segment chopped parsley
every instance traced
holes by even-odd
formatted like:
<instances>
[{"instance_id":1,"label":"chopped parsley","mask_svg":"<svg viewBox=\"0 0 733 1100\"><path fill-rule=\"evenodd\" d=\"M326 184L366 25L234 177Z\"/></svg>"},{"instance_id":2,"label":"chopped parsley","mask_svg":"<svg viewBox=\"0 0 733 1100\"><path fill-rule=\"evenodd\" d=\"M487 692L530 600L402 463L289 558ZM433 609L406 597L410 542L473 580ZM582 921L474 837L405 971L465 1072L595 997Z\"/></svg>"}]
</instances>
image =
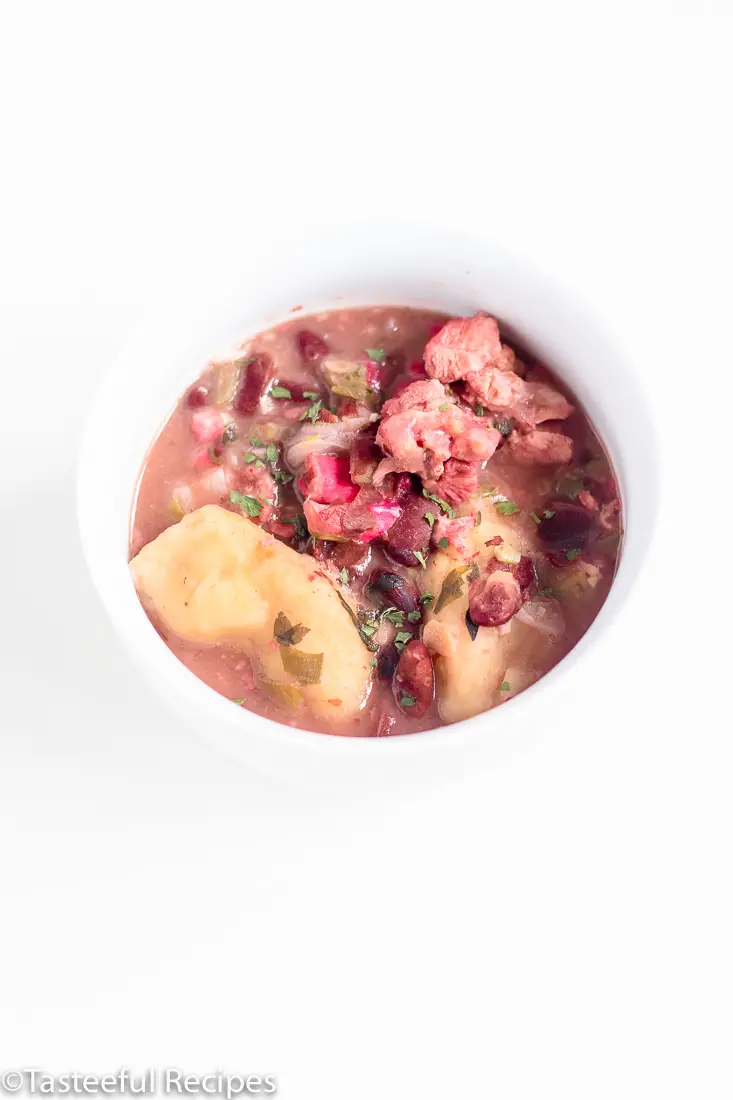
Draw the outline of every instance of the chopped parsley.
<instances>
[{"instance_id":1,"label":"chopped parsley","mask_svg":"<svg viewBox=\"0 0 733 1100\"><path fill-rule=\"evenodd\" d=\"M551 519L555 514L555 512L551 510L544 510L543 515L544 519Z\"/></svg>"},{"instance_id":2,"label":"chopped parsley","mask_svg":"<svg viewBox=\"0 0 733 1100\"><path fill-rule=\"evenodd\" d=\"M367 355L372 361L379 362L383 362L386 358L386 353L384 350L377 348L367 348L365 350Z\"/></svg>"},{"instance_id":3,"label":"chopped parsley","mask_svg":"<svg viewBox=\"0 0 733 1100\"><path fill-rule=\"evenodd\" d=\"M369 667L373 668L377 668L378 664L378 662L376 658L372 658L369 663Z\"/></svg>"},{"instance_id":4,"label":"chopped parsley","mask_svg":"<svg viewBox=\"0 0 733 1100\"><path fill-rule=\"evenodd\" d=\"M275 385L270 391L270 396L277 399L291 399L292 395L290 390L283 386Z\"/></svg>"},{"instance_id":5,"label":"chopped parsley","mask_svg":"<svg viewBox=\"0 0 733 1100\"><path fill-rule=\"evenodd\" d=\"M283 485L288 485L294 478L294 474L286 472L279 469L275 469L273 477L274 476L276 482Z\"/></svg>"},{"instance_id":6,"label":"chopped parsley","mask_svg":"<svg viewBox=\"0 0 733 1100\"><path fill-rule=\"evenodd\" d=\"M494 504L495 508L503 515L513 515L519 512L521 508L514 502L509 500L507 501L495 501Z\"/></svg>"},{"instance_id":7,"label":"chopped parsley","mask_svg":"<svg viewBox=\"0 0 733 1100\"><path fill-rule=\"evenodd\" d=\"M243 706L245 701L243 698L235 698L231 700L232 702L239 706Z\"/></svg>"},{"instance_id":8,"label":"chopped parsley","mask_svg":"<svg viewBox=\"0 0 733 1100\"><path fill-rule=\"evenodd\" d=\"M475 522L475 526L478 527L481 525L482 521L482 515L481 511L476 512Z\"/></svg>"},{"instance_id":9,"label":"chopped parsley","mask_svg":"<svg viewBox=\"0 0 733 1100\"><path fill-rule=\"evenodd\" d=\"M444 550L448 549L450 544L448 538L444 536L440 538L437 542L437 548Z\"/></svg>"},{"instance_id":10,"label":"chopped parsley","mask_svg":"<svg viewBox=\"0 0 733 1100\"><path fill-rule=\"evenodd\" d=\"M423 488L422 492L424 497L438 504L443 512L447 514L451 518L455 518L455 511L448 502Z\"/></svg>"},{"instance_id":11,"label":"chopped parsley","mask_svg":"<svg viewBox=\"0 0 733 1100\"><path fill-rule=\"evenodd\" d=\"M561 594L558 590L552 587L547 587L539 589L539 594L545 596L552 596L557 597Z\"/></svg>"},{"instance_id":12,"label":"chopped parsley","mask_svg":"<svg viewBox=\"0 0 733 1100\"><path fill-rule=\"evenodd\" d=\"M408 621L413 622L418 622L421 618L421 613L419 610L415 610L408 613L407 617Z\"/></svg>"},{"instance_id":13,"label":"chopped parsley","mask_svg":"<svg viewBox=\"0 0 733 1100\"><path fill-rule=\"evenodd\" d=\"M397 633L394 640L395 645L400 652L404 649L406 645L413 637L409 631L403 631Z\"/></svg>"},{"instance_id":14,"label":"chopped parsley","mask_svg":"<svg viewBox=\"0 0 733 1100\"><path fill-rule=\"evenodd\" d=\"M503 681L501 685L500 686L500 691L504 692L509 691L511 690L511 686L508 681Z\"/></svg>"},{"instance_id":15,"label":"chopped parsley","mask_svg":"<svg viewBox=\"0 0 733 1100\"><path fill-rule=\"evenodd\" d=\"M583 552L577 548L573 548L568 550L566 554L566 558L568 561L572 561L579 556Z\"/></svg>"},{"instance_id":16,"label":"chopped parsley","mask_svg":"<svg viewBox=\"0 0 733 1100\"><path fill-rule=\"evenodd\" d=\"M311 404L308 408L302 412L299 419L302 421L309 420L314 424L315 424L322 407L322 400L318 399Z\"/></svg>"},{"instance_id":17,"label":"chopped parsley","mask_svg":"<svg viewBox=\"0 0 733 1100\"><path fill-rule=\"evenodd\" d=\"M414 706L416 702L416 698L408 693L402 690L401 696L399 700L399 705L402 707L410 707Z\"/></svg>"},{"instance_id":18,"label":"chopped parsley","mask_svg":"<svg viewBox=\"0 0 733 1100\"><path fill-rule=\"evenodd\" d=\"M382 617L396 626L402 626L404 622L404 613L396 608L391 607L385 610Z\"/></svg>"},{"instance_id":19,"label":"chopped parsley","mask_svg":"<svg viewBox=\"0 0 733 1100\"><path fill-rule=\"evenodd\" d=\"M485 497L492 497L498 493L498 489L492 486L488 486L482 491L481 495Z\"/></svg>"},{"instance_id":20,"label":"chopped parsley","mask_svg":"<svg viewBox=\"0 0 733 1100\"><path fill-rule=\"evenodd\" d=\"M435 515L431 512L424 513L424 517L428 522L430 527L432 528L435 522Z\"/></svg>"},{"instance_id":21,"label":"chopped parsley","mask_svg":"<svg viewBox=\"0 0 733 1100\"><path fill-rule=\"evenodd\" d=\"M448 403L446 402L447 403L442 403L439 407L440 411L444 412L447 411L448 407Z\"/></svg>"},{"instance_id":22,"label":"chopped parsley","mask_svg":"<svg viewBox=\"0 0 733 1100\"><path fill-rule=\"evenodd\" d=\"M312 400L317 400L319 397L319 393L311 391L303 391L303 397Z\"/></svg>"},{"instance_id":23,"label":"chopped parsley","mask_svg":"<svg viewBox=\"0 0 733 1100\"><path fill-rule=\"evenodd\" d=\"M264 445L262 441L255 437L250 437L249 442L252 447L261 447Z\"/></svg>"},{"instance_id":24,"label":"chopped parsley","mask_svg":"<svg viewBox=\"0 0 733 1100\"><path fill-rule=\"evenodd\" d=\"M476 416L481 417L485 416L485 409L480 405L475 405L474 408L474 412Z\"/></svg>"},{"instance_id":25,"label":"chopped parsley","mask_svg":"<svg viewBox=\"0 0 733 1100\"><path fill-rule=\"evenodd\" d=\"M435 597L430 593L425 593L420 597L420 601L426 608L434 601Z\"/></svg>"},{"instance_id":26,"label":"chopped parsley","mask_svg":"<svg viewBox=\"0 0 733 1100\"><path fill-rule=\"evenodd\" d=\"M273 443L269 443L266 449L266 458L268 462L272 463L276 463L278 459L278 452L277 448Z\"/></svg>"},{"instance_id":27,"label":"chopped parsley","mask_svg":"<svg viewBox=\"0 0 733 1100\"><path fill-rule=\"evenodd\" d=\"M423 551L414 550L413 553L415 557L421 565L423 569L427 569L427 564L425 555L427 554L427 548L423 548Z\"/></svg>"},{"instance_id":28,"label":"chopped parsley","mask_svg":"<svg viewBox=\"0 0 733 1100\"><path fill-rule=\"evenodd\" d=\"M346 585L349 581L349 576L348 571L345 567L340 570L339 575L339 579L341 584Z\"/></svg>"},{"instance_id":29,"label":"chopped parsley","mask_svg":"<svg viewBox=\"0 0 733 1100\"><path fill-rule=\"evenodd\" d=\"M360 625L361 632L368 637L371 637L374 633L376 629L376 625L366 623Z\"/></svg>"},{"instance_id":30,"label":"chopped parsley","mask_svg":"<svg viewBox=\"0 0 733 1100\"><path fill-rule=\"evenodd\" d=\"M256 466L264 467L265 463L257 455L252 452L248 452L243 455L243 460L246 464Z\"/></svg>"},{"instance_id":31,"label":"chopped parsley","mask_svg":"<svg viewBox=\"0 0 733 1100\"><path fill-rule=\"evenodd\" d=\"M232 422L227 424L223 431L221 440L224 445L233 442L237 435L237 426Z\"/></svg>"},{"instance_id":32,"label":"chopped parsley","mask_svg":"<svg viewBox=\"0 0 733 1100\"><path fill-rule=\"evenodd\" d=\"M541 522L541 518L535 513L537 512L532 511L531 513L530 511L530 516L535 523L539 525Z\"/></svg>"},{"instance_id":33,"label":"chopped parsley","mask_svg":"<svg viewBox=\"0 0 733 1100\"><path fill-rule=\"evenodd\" d=\"M252 518L258 517L262 511L263 505L257 498L250 496L241 494L234 490L230 490L230 501L235 504L239 505L246 514Z\"/></svg>"}]
</instances>

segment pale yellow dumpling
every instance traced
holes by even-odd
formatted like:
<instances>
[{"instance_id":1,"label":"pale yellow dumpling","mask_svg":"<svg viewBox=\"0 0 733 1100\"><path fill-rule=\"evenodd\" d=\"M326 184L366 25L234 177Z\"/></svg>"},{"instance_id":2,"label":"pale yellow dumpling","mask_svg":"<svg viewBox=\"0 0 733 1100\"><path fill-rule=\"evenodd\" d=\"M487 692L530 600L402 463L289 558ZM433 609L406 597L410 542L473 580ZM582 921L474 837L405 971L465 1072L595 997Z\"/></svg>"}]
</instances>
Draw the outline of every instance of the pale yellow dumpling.
<instances>
[{"instance_id":1,"label":"pale yellow dumpling","mask_svg":"<svg viewBox=\"0 0 733 1100\"><path fill-rule=\"evenodd\" d=\"M296 707L304 703L314 714L340 722L356 716L366 700L371 683L370 654L330 582L318 572L314 559L297 553L244 517L212 504L192 512L144 547L129 565L140 598L167 628L187 641L198 643L228 642L241 646L251 660L259 684ZM282 614L290 624L309 628L293 647L275 641L275 619ZM306 682L315 674L320 677L317 683Z\"/></svg>"}]
</instances>

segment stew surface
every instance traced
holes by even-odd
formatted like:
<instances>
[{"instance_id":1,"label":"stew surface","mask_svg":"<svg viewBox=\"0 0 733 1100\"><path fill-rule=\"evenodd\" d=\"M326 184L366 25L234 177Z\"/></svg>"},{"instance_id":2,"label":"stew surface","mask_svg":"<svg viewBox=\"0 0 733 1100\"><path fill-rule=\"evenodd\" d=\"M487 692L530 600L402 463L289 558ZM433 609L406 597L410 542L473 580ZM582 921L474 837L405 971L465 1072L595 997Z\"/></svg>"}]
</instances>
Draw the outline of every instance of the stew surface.
<instances>
[{"instance_id":1,"label":"stew surface","mask_svg":"<svg viewBox=\"0 0 733 1100\"><path fill-rule=\"evenodd\" d=\"M172 652L204 682L241 706L286 724L331 734L368 736L411 733L462 719L506 702L552 668L587 630L608 594L620 551L622 506L605 450L575 398L545 366L505 342L488 313L465 319L400 307L373 307L299 315L247 341L224 360L210 363L182 397L151 448L139 481L131 526L131 569L141 602Z\"/></svg>"}]
</instances>

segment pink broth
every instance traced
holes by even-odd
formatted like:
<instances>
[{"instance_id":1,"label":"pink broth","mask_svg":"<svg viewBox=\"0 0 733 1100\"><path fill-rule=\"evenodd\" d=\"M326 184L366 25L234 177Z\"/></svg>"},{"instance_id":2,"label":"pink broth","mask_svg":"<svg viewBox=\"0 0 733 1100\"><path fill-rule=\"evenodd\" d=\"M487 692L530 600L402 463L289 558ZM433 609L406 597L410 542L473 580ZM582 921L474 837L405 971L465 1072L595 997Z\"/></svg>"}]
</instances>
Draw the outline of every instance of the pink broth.
<instances>
[{"instance_id":1,"label":"pink broth","mask_svg":"<svg viewBox=\"0 0 733 1100\"><path fill-rule=\"evenodd\" d=\"M429 604L423 601L423 549L417 554L410 510L424 527L418 542L428 555L437 552L433 531L447 530L437 546L461 541L449 522L452 511L481 516L494 509L522 536L522 562L497 562L489 577L466 573L472 597L465 630L527 631L528 682L534 682L567 654L591 624L607 596L616 567L621 537L620 501L607 454L577 400L549 370L518 349L487 382L486 370L444 382L474 435L479 454L484 444L475 424L490 435L495 452L484 461L451 460L438 464L447 487L448 470L476 477L475 491L461 502L421 493L425 483L433 484L426 469L389 471L387 514L375 522L391 525L380 538L335 540L311 536L304 514L304 491L327 493L338 516L346 515L364 485L373 493L374 464L391 453L374 444L374 428L387 440L389 426L378 420L359 437L375 461L355 467L353 456L310 460L311 475L288 464L289 440L306 425L322 426L379 413L385 401L425 378L426 347L450 318L438 312L383 306L299 315L250 339L226 361L210 363L180 399L151 448L141 474L132 516L130 558L186 514L209 503L242 514L242 499L257 501L258 514L247 517L298 553L312 556L313 564L363 614L364 642L372 647L373 681L360 715L349 722L319 720L302 707L294 714L261 690L249 656L231 644L195 645L172 634L149 605L146 609L169 648L200 680L241 706L282 723L326 733L370 736L417 732L443 724L432 682L432 651L420 642ZM507 381L519 392L531 385L533 397L551 387L561 415L566 398L575 410L562 418L523 422L480 403L479 391L493 397ZM433 376L460 369L445 355L438 343L428 359ZM335 523L325 504L306 505L309 521ZM328 374L324 367L334 359L356 365L354 374ZM547 446L567 450L567 461L545 462ZM410 421L411 411L393 416L395 432ZM537 646L536 618L549 625ZM500 703L517 693L503 683ZM349 469L362 471L359 485L351 483ZM503 598L516 601L507 611L497 610Z\"/></svg>"}]
</instances>

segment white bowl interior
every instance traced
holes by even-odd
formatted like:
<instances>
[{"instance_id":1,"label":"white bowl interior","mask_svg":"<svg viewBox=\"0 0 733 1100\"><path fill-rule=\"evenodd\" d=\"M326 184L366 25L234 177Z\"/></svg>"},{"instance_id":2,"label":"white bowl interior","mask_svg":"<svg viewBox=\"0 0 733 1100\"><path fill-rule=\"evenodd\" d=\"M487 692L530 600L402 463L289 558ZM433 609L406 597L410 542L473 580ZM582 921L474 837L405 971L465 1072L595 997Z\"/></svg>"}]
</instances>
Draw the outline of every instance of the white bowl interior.
<instances>
[{"instance_id":1,"label":"white bowl interior","mask_svg":"<svg viewBox=\"0 0 733 1100\"><path fill-rule=\"evenodd\" d=\"M541 696L544 708L562 676L569 674L626 597L642 563L654 516L656 488L653 436L643 397L634 377L605 336L562 294L489 242L403 226L351 226L284 241L253 242L251 254L192 280L176 302L161 302L105 378L90 411L79 460L78 505L82 542L93 580L119 634L142 669L171 705L226 750L271 774L328 785L348 776L384 778L401 771L435 771L437 758L463 766L478 756L496 756L532 724L526 719ZM537 684L506 705L472 719L415 736L380 739L332 737L295 730L234 707L181 666L151 626L138 601L127 569L129 521L135 486L148 449L182 391L197 377L207 360L258 331L292 315L294 306L303 306L303 315L320 309L362 304L414 305L461 314L486 309L498 316L526 347L548 363L575 391L608 449L619 478L624 507L625 537L621 564L609 597L595 622L573 652Z\"/></svg>"}]
</instances>

